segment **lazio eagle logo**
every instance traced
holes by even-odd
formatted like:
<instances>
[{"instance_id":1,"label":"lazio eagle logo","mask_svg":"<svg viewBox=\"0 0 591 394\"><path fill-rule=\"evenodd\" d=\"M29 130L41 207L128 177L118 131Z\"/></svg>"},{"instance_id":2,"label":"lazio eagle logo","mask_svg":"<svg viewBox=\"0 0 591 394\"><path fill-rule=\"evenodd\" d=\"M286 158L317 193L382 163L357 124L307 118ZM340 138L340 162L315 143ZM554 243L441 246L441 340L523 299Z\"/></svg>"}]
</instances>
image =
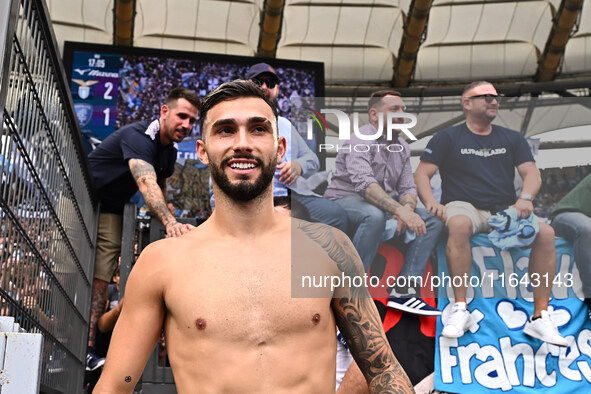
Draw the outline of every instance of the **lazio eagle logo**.
<instances>
[{"instance_id":1,"label":"lazio eagle logo","mask_svg":"<svg viewBox=\"0 0 591 394\"><path fill-rule=\"evenodd\" d=\"M94 80L90 80L86 81L79 79L73 79L71 80L79 85L78 90L78 94L81 99L85 99L89 97L90 91L90 86L91 86L99 82L99 81Z\"/></svg>"}]
</instances>

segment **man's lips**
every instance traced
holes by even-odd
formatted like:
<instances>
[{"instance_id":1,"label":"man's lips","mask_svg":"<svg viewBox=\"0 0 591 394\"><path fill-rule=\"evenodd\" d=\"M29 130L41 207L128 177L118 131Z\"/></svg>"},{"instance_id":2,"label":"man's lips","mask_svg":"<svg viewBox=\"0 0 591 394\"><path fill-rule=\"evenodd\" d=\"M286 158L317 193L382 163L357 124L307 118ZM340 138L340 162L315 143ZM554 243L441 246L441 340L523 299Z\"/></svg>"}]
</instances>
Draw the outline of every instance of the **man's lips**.
<instances>
[{"instance_id":1,"label":"man's lips","mask_svg":"<svg viewBox=\"0 0 591 394\"><path fill-rule=\"evenodd\" d=\"M227 161L226 165L233 171L239 173L247 173L252 171L259 167L258 161L254 159L239 158L235 158Z\"/></svg>"}]
</instances>

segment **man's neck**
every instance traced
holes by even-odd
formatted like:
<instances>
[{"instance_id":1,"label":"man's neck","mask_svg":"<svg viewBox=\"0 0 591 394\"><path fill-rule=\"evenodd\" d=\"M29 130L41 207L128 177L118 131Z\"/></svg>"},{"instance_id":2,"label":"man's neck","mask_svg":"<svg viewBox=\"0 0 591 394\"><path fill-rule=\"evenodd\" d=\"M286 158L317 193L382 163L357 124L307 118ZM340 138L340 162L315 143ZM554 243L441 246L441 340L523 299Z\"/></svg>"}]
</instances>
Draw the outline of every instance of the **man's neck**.
<instances>
[{"instance_id":1,"label":"man's neck","mask_svg":"<svg viewBox=\"0 0 591 394\"><path fill-rule=\"evenodd\" d=\"M242 202L234 200L225 195L221 191L216 194L214 190L216 205L211 217L217 228L223 229L223 233L236 237L245 238L256 236L266 232L272 228L276 219L275 215L281 215L274 210L272 195L260 197L247 202Z\"/></svg>"},{"instance_id":2,"label":"man's neck","mask_svg":"<svg viewBox=\"0 0 591 394\"><path fill-rule=\"evenodd\" d=\"M489 135L492 131L492 125L491 121L486 120L474 119L467 119L466 122L467 128L473 133L479 135Z\"/></svg>"},{"instance_id":3,"label":"man's neck","mask_svg":"<svg viewBox=\"0 0 591 394\"><path fill-rule=\"evenodd\" d=\"M162 146L166 146L173 142L169 140L168 140L165 134L164 132L163 134L163 130L164 124L163 126L163 121L160 117L159 122L159 126L158 137L160 142Z\"/></svg>"}]
</instances>

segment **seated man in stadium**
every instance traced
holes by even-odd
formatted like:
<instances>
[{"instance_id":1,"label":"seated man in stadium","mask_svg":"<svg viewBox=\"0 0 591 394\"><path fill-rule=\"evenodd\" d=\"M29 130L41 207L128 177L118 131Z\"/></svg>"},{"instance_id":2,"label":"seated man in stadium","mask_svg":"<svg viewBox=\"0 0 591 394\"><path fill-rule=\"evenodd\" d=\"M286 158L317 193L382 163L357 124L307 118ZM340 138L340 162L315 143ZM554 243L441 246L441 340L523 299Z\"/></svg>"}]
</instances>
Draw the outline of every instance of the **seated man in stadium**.
<instances>
[{"instance_id":1,"label":"seated man in stadium","mask_svg":"<svg viewBox=\"0 0 591 394\"><path fill-rule=\"evenodd\" d=\"M521 218L527 218L533 211L532 201L541 186L541 177L526 140L520 133L492 124L498 112L500 99L493 85L482 80L467 85L463 91L462 104L466 122L438 132L428 143L415 174L415 179L421 199L429 212L445 220L449 235L446 249L447 263L451 278L464 278L470 273L472 261L470 239L473 234L480 232L489 232L488 217L513 205ZM524 327L524 333L546 342L565 347L567 342L558 331L547 310L551 293L551 286L556 270L556 254L553 228L540 221L538 234L532 245L527 272L550 278L548 287L545 282L533 288L534 300L534 313ZM472 324L471 316L466 304L467 284L463 283L453 288L455 303L441 333L444 337L460 338ZM439 168L442 181L441 205L434 197L429 180ZM517 198L514 186L515 166L523 179L522 193Z\"/></svg>"},{"instance_id":2,"label":"seated man in stadium","mask_svg":"<svg viewBox=\"0 0 591 394\"><path fill-rule=\"evenodd\" d=\"M221 85L204 98L200 114L202 138L197 144L198 158L211 169L217 206L209 219L186 235L157 241L144 249L129 277L125 291L125 303L115 329L103 373L94 394L118 392L131 393L139 379L146 361L164 325L168 355L178 392L255 392L323 393L334 392L336 346L335 325L343 332L372 392L414 392L411 385L388 345L378 314L366 288L352 286L318 290L319 297L301 298L292 296L292 262L297 261L313 261L317 274L363 276L361 264L347 236L327 225L296 220L276 211L273 206L272 179L277 164L286 152L285 139L278 136L276 107L254 83L240 80ZM229 293L237 302L227 303Z\"/></svg>"},{"instance_id":3,"label":"seated man in stadium","mask_svg":"<svg viewBox=\"0 0 591 394\"><path fill-rule=\"evenodd\" d=\"M590 319L591 317L591 209L591 173L582 180L565 196L555 205L550 214L552 225L557 235L564 238L573 243L574 260L577 264L582 282L585 301L590 311Z\"/></svg>"},{"instance_id":4,"label":"seated man in stadium","mask_svg":"<svg viewBox=\"0 0 591 394\"><path fill-rule=\"evenodd\" d=\"M388 306L412 313L424 315L439 315L440 311L432 307L419 297L420 279L423 275L430 255L436 244L443 225L440 219L431 215L424 208L416 208L417 196L410 161L410 146L399 135L399 131L395 131L391 141L387 140L386 129L388 113L403 112L405 107L399 91L382 90L373 93L369 99L368 108L370 122L358 130L365 135L376 135L381 120L384 133L375 141L371 141L372 147L369 151L352 149L357 143L365 145L369 143L355 135L339 149L336 160L336 170L325 193L326 198L333 200L344 208L347 213L350 223L357 226L353 239L353 243L360 255L366 271L370 266L376 254L386 228L386 221L393 217L397 222L396 235L404 237L410 232L417 238L410 240L405 256L405 261L392 291ZM387 145L394 146L398 144L401 148L386 149ZM404 123L404 119L393 119L399 123ZM381 144L381 149L375 148L376 144Z\"/></svg>"}]
</instances>

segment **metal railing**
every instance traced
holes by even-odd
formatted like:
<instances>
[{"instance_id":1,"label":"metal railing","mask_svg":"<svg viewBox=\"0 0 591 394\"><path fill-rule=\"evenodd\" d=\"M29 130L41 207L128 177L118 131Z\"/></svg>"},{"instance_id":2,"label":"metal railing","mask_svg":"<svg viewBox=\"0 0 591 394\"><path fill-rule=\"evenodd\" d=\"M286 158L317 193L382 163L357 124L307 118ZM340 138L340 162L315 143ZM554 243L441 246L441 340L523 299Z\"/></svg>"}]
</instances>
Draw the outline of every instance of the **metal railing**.
<instances>
[{"instance_id":1,"label":"metal railing","mask_svg":"<svg viewBox=\"0 0 591 394\"><path fill-rule=\"evenodd\" d=\"M0 107L3 111L0 147L0 263L0 315L12 316L26 331L43 334L41 392L79 393L83 385L98 211L94 190L61 60L44 0L3 0L0 9Z\"/></svg>"}]
</instances>

